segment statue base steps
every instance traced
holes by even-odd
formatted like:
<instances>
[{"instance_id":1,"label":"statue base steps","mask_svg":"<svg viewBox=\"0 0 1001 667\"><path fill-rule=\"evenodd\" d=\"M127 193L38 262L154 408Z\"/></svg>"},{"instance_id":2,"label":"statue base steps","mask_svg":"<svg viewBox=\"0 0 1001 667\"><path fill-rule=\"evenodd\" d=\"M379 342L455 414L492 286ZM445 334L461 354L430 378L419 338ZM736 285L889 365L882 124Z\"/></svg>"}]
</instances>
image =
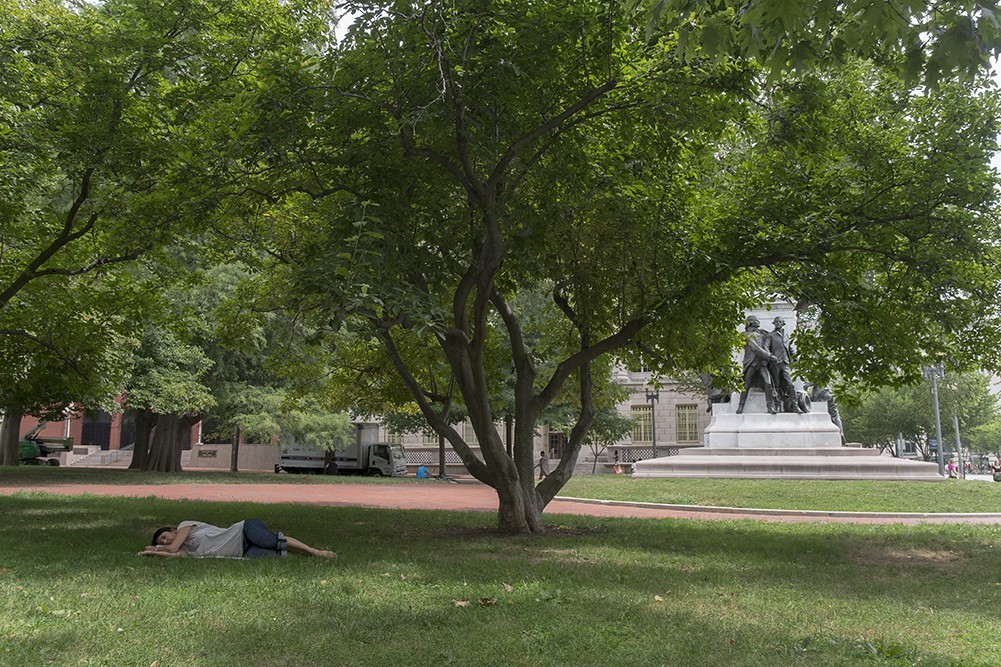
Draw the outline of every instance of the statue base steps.
<instances>
[{"instance_id":1,"label":"statue base steps","mask_svg":"<svg viewBox=\"0 0 1001 667\"><path fill-rule=\"evenodd\" d=\"M742 414L736 414L737 402L713 404L713 418L705 432L705 447L681 449L678 455L635 462L632 477L782 479L914 481L944 481L935 463L922 462L882 455L876 450L842 446L840 429L832 422L825 403L814 403L811 412L803 414L788 413L768 414L762 390L751 390Z\"/></svg>"},{"instance_id":2,"label":"statue base steps","mask_svg":"<svg viewBox=\"0 0 1001 667\"><path fill-rule=\"evenodd\" d=\"M636 462L633 466L633 478L728 478L753 479L844 480L918 481L944 481L935 463L921 462L881 455L877 450L852 447L826 448L797 447L793 448L716 448L700 447L681 450L678 455Z\"/></svg>"}]
</instances>

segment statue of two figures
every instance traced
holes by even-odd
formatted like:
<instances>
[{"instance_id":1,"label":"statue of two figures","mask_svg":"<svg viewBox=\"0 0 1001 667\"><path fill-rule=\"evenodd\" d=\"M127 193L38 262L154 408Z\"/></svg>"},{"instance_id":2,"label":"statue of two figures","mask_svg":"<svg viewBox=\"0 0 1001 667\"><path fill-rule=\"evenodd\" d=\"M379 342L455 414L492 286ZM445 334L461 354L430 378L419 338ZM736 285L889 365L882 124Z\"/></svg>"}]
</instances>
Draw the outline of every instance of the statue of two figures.
<instances>
[{"instance_id":1,"label":"statue of two figures","mask_svg":"<svg viewBox=\"0 0 1001 667\"><path fill-rule=\"evenodd\" d=\"M742 362L744 387L740 394L736 414L743 413L749 390L753 388L761 389L764 394L768 413L775 414L782 412L800 414L810 412L813 401L826 402L832 422L843 430L841 419L830 388L806 382L803 391L798 391L795 386L790 368L793 352L785 331L785 320L781 317L774 318L772 331L762 330L758 317L749 315L745 325L745 343ZM709 403L729 402L729 392L712 387L712 377L706 374L702 379L705 384Z\"/></svg>"},{"instance_id":2,"label":"statue of two figures","mask_svg":"<svg viewBox=\"0 0 1001 667\"><path fill-rule=\"evenodd\" d=\"M771 414L782 412L804 413L808 411L802 393L797 391L794 385L790 369L792 350L784 332L785 322L783 318L777 316L773 321L773 330L769 332L762 329L758 318L752 315L747 318L745 328L745 343L742 362L744 387L741 391L736 413L742 414L750 388L761 388L764 392L767 410Z\"/></svg>"},{"instance_id":3,"label":"statue of two figures","mask_svg":"<svg viewBox=\"0 0 1001 667\"><path fill-rule=\"evenodd\" d=\"M774 318L772 331L762 330L758 317L749 315L745 325L745 343L742 362L744 387L740 394L735 414L742 414L751 388L761 389L765 397L767 413L776 414L781 412L798 414L809 413L814 402L826 402L828 414L841 433L841 440L844 445L843 423L830 388L806 382L801 392L796 389L790 368L794 353L785 334L785 320L781 317ZM713 375L706 373L701 375L709 406L706 412L712 412L714 404L731 402L731 390L715 387Z\"/></svg>"}]
</instances>

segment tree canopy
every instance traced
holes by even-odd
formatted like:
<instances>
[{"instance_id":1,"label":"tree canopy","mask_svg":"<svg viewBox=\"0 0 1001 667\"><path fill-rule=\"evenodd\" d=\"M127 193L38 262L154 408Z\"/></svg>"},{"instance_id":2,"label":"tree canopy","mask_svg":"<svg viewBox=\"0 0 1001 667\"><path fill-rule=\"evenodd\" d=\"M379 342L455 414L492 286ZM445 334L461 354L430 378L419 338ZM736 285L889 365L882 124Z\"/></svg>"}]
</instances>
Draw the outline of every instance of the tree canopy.
<instances>
[{"instance_id":1,"label":"tree canopy","mask_svg":"<svg viewBox=\"0 0 1001 667\"><path fill-rule=\"evenodd\" d=\"M999 367L997 176L989 167L998 129L997 97L980 85L951 79L998 48L990 4L842 2L621 2L587 0L563 6L519 0L434 1L380 0L311 5L175 0L152 13L118 0L74 11L46 4L68 23L83 15L94 51L63 59L43 39L37 57L9 60L14 81L30 82L35 60L55 83L61 67L77 67L81 84L66 99L90 125L49 121L15 137L44 168L13 201L11 220L32 231L47 224L58 231L81 221L109 221L108 238L81 232L103 249L118 232L135 253L178 218L221 233L256 275L241 293L262 309L280 307L299 354L284 361L305 380L322 380L334 356L350 359L350 373L379 381L358 383L358 399L391 387L390 405L407 395L473 474L498 491L500 527L520 532L544 530L540 512L570 477L582 444L601 406L596 386L612 363L647 364L658 373L727 371L743 311L774 293L801 303L801 369L821 383L832 377L876 383L913 379L921 363L946 356L957 366ZM554 472L536 486L533 473L535 424L560 400L577 405L567 449ZM460 403L475 429L479 450L472 449L449 420L449 402ZM353 23L338 41L325 20L337 8L351 11ZM514 447L510 455L496 425L504 410L513 415ZM68 162L37 149L65 144L84 156ZM5 105L19 123L32 119L30 104ZM108 142L94 154L87 152L86 131ZM15 283L38 253L9 270ZM917 71L936 85L918 90L911 84ZM37 209L25 201L64 201ZM528 295L546 294L544 308Z\"/></svg>"},{"instance_id":2,"label":"tree canopy","mask_svg":"<svg viewBox=\"0 0 1001 667\"><path fill-rule=\"evenodd\" d=\"M892 69L854 59L769 84L756 61L737 57L691 58L679 32L654 31L648 40L622 5L594 2L552 9L527 2L429 3L351 3L357 15L345 38L319 60L294 107L307 115L283 149L302 168L254 185L281 205L267 215L272 263L264 272L269 297L290 306L334 347L343 336L361 342L396 370L429 423L450 442L472 474L499 491L501 527L541 531L540 511L568 479L595 413L593 364L607 354L626 363L644 362L665 374L685 369L718 370L728 364L743 310L772 292L800 300L817 326L801 335L805 367L819 375L878 380L914 373L924 355L947 352L966 361L984 354L998 338L997 307L985 299L997 288L996 192L988 161L995 146L997 107L993 96L951 83L920 93L903 84ZM534 427L545 409L570 389L580 406L566 454L553 474L536 487L532 477ZM444 368L475 428L481 459L435 407L441 385L427 370ZM490 397L513 372L514 456L506 454ZM537 320L517 296L532 289L548 292L557 318Z\"/></svg>"},{"instance_id":3,"label":"tree canopy","mask_svg":"<svg viewBox=\"0 0 1001 667\"><path fill-rule=\"evenodd\" d=\"M687 59L718 58L732 54L762 62L775 76L812 69L833 62L843 64L846 60L860 55L891 67L908 82L922 81L934 85L951 75L976 76L990 65L991 58L1001 54L1001 29L997 2L927 2L923 0L852 0L836 2L829 0L761 0L751 3L736 1L694 2L690 0L621 0L628 9L640 9L647 17L647 34L664 31L678 34L677 54Z\"/></svg>"}]
</instances>

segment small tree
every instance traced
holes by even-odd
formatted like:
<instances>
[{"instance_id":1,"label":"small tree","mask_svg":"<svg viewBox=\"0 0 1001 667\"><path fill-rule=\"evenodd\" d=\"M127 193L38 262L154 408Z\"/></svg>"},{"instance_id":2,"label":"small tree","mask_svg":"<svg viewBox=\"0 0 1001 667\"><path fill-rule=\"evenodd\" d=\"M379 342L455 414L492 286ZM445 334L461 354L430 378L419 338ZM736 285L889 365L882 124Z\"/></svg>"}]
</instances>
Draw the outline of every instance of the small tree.
<instances>
[{"instance_id":1,"label":"small tree","mask_svg":"<svg viewBox=\"0 0 1001 667\"><path fill-rule=\"evenodd\" d=\"M592 474L596 473L596 468L599 457L611 446L618 442L631 433L635 423L634 419L623 415L613 408L606 407L596 412L595 421L585 439L585 443L591 453L593 459Z\"/></svg>"}]
</instances>

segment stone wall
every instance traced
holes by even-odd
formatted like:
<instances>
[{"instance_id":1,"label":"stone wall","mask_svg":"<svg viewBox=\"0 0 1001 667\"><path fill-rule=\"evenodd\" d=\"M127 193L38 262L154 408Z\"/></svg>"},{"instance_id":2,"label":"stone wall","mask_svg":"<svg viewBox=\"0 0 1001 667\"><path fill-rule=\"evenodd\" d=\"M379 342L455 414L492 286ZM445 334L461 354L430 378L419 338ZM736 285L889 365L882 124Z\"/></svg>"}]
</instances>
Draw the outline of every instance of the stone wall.
<instances>
[{"instance_id":1,"label":"stone wall","mask_svg":"<svg viewBox=\"0 0 1001 667\"><path fill-rule=\"evenodd\" d=\"M273 445L241 444L238 453L238 470L243 471L256 471L273 472L280 456L280 448ZM232 444L196 444L192 448L188 465L186 469L207 469L230 470Z\"/></svg>"}]
</instances>

